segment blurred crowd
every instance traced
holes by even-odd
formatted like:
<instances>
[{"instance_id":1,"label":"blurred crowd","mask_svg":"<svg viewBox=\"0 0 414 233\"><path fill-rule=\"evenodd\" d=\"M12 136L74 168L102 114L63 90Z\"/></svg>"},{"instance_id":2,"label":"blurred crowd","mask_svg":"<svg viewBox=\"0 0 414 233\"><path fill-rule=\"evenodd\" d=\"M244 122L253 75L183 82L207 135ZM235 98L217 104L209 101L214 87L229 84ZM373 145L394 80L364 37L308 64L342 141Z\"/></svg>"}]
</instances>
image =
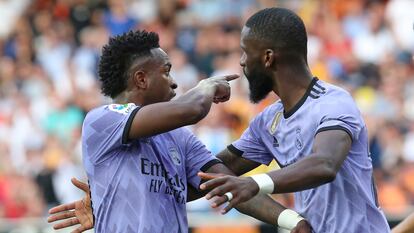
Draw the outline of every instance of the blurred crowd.
<instances>
[{"instance_id":1,"label":"blurred crowd","mask_svg":"<svg viewBox=\"0 0 414 233\"><path fill-rule=\"evenodd\" d=\"M260 8L280 6L294 10L303 18L308 32L308 55L313 74L320 79L342 86L352 93L364 116L368 127L379 200L387 214L402 216L413 210L414 194L414 71L412 55L414 51L414 0L164 0L0 0L0 218L45 217L48 208L57 204L74 200L82 195L70 183L71 176L86 179L82 166L80 138L83 119L88 110L111 101L101 95L96 71L101 48L110 37L133 29L144 29L159 32L161 46L169 55L173 64L172 74L179 86L179 93L183 93L202 79L216 75L232 73L242 74L239 64L241 52L239 47L240 31L246 19ZM232 84L232 98L228 103L215 105L207 117L191 128L213 153L217 153L240 136L253 116L278 98L273 94L256 106L248 101L247 80L241 79ZM288 205L292 204L291 195L276 195L277 199ZM260 167L258 171L275 170L275 164L268 167ZM208 207L194 206L205 211Z\"/></svg>"}]
</instances>

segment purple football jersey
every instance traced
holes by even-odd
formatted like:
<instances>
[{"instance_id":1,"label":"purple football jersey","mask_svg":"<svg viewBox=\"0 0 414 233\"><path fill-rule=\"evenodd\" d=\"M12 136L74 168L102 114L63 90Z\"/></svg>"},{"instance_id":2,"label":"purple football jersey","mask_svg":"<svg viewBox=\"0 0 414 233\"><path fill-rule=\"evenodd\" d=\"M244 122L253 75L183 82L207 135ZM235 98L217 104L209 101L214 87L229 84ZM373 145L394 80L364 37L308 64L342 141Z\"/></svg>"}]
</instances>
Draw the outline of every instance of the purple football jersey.
<instances>
[{"instance_id":1,"label":"purple football jersey","mask_svg":"<svg viewBox=\"0 0 414 233\"><path fill-rule=\"evenodd\" d=\"M181 233L188 233L188 227L186 214L187 182L198 189L200 181L197 172L205 169L218 162L198 139L187 128L181 128L151 137L127 141L127 135L134 116L140 108L132 104L119 105L115 103L94 109L87 114L83 126L82 138L83 154L83 162L86 170L90 185L96 232L102 233L106 232L111 233L121 232L126 233L162 233L166 232Z\"/></svg>"},{"instance_id":2,"label":"purple football jersey","mask_svg":"<svg viewBox=\"0 0 414 233\"><path fill-rule=\"evenodd\" d=\"M306 156L310 155L315 135L322 131L331 130L342 130L349 134L352 141L352 146L345 160L334 181L318 187L295 193L295 210L309 220L316 233L384 233L391 232L385 217L377 203L376 192L372 174L372 163L369 153L367 130L363 119L357 107L349 93L342 89L314 78L304 96L292 110L288 112L284 111L283 104L279 101L268 107L253 120L241 138L228 147L231 151L251 160L264 164L269 164L274 158L281 167L289 166Z\"/></svg>"}]
</instances>

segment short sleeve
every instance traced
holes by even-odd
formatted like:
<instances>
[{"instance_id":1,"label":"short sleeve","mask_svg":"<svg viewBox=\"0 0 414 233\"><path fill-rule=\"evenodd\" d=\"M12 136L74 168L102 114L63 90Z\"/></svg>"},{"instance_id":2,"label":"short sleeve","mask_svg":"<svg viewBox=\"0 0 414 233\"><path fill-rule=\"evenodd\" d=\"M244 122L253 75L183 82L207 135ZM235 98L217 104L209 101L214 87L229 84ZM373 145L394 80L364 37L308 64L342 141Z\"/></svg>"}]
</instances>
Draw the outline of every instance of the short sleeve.
<instances>
[{"instance_id":1,"label":"short sleeve","mask_svg":"<svg viewBox=\"0 0 414 233\"><path fill-rule=\"evenodd\" d=\"M271 153L267 149L261 138L260 130L264 130L266 128L260 124L260 114L250 123L248 128L244 132L240 138L227 147L231 152L244 158L250 160L263 164L269 165L272 160L274 159Z\"/></svg>"},{"instance_id":2,"label":"short sleeve","mask_svg":"<svg viewBox=\"0 0 414 233\"><path fill-rule=\"evenodd\" d=\"M354 141L358 140L360 135L361 131L365 126L361 115L355 103L351 97L345 96L347 97L342 97L334 98L337 100L327 103L320 103L320 120L315 135L322 131L333 130L342 130L346 132L350 137Z\"/></svg>"},{"instance_id":3,"label":"short sleeve","mask_svg":"<svg viewBox=\"0 0 414 233\"><path fill-rule=\"evenodd\" d=\"M186 135L186 143L185 141L186 149L186 172L187 180L193 187L198 189L201 179L196 174L200 171L206 172L211 166L222 162L215 157L211 153L200 140L196 138L192 132L187 129L183 129L183 131Z\"/></svg>"},{"instance_id":4,"label":"short sleeve","mask_svg":"<svg viewBox=\"0 0 414 233\"><path fill-rule=\"evenodd\" d=\"M132 104L127 104L123 105L115 104L110 104L94 110L87 114L83 125L82 140L84 156L88 156L90 161L97 164L103 161L112 155L117 154L113 151L120 148L120 147L129 145L128 136L133 119L140 108Z\"/></svg>"}]
</instances>

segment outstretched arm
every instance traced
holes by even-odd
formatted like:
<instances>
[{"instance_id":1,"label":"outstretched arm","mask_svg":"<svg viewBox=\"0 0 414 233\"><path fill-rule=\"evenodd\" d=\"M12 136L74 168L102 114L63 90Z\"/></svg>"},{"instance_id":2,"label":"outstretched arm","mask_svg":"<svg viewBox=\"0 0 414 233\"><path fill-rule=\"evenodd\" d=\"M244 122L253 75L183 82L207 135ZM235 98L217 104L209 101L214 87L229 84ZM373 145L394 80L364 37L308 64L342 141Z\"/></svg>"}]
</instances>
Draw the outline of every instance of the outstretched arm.
<instances>
[{"instance_id":1,"label":"outstretched arm","mask_svg":"<svg viewBox=\"0 0 414 233\"><path fill-rule=\"evenodd\" d=\"M239 77L238 75L230 75L224 76L210 77L199 82L197 86L191 89L181 96L176 99L171 101L152 104L144 106L135 114L128 132L128 139L133 139L150 136L165 132L187 125L195 124L207 115L213 102L217 103L227 101L230 97L230 87L228 82Z\"/></svg>"}]
</instances>

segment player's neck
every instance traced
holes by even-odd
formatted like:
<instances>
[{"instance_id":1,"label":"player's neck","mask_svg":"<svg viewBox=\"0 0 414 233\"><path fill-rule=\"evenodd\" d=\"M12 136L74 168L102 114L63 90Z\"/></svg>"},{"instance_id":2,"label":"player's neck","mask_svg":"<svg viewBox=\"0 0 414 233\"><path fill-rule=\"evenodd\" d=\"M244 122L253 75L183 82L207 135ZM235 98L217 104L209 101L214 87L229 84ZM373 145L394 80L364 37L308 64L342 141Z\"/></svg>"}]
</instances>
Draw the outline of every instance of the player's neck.
<instances>
[{"instance_id":1,"label":"player's neck","mask_svg":"<svg viewBox=\"0 0 414 233\"><path fill-rule=\"evenodd\" d=\"M294 69L296 70L288 69L280 70L277 75L276 84L273 90L280 98L284 107L285 111L290 111L301 99L305 94L311 82L313 77L311 73L307 67L303 67L302 69Z\"/></svg>"},{"instance_id":2,"label":"player's neck","mask_svg":"<svg viewBox=\"0 0 414 233\"><path fill-rule=\"evenodd\" d=\"M134 103L135 105L142 106L143 101L142 100L142 99L133 92L129 91L124 91L114 98L113 97L113 102L117 104L121 104Z\"/></svg>"}]
</instances>

